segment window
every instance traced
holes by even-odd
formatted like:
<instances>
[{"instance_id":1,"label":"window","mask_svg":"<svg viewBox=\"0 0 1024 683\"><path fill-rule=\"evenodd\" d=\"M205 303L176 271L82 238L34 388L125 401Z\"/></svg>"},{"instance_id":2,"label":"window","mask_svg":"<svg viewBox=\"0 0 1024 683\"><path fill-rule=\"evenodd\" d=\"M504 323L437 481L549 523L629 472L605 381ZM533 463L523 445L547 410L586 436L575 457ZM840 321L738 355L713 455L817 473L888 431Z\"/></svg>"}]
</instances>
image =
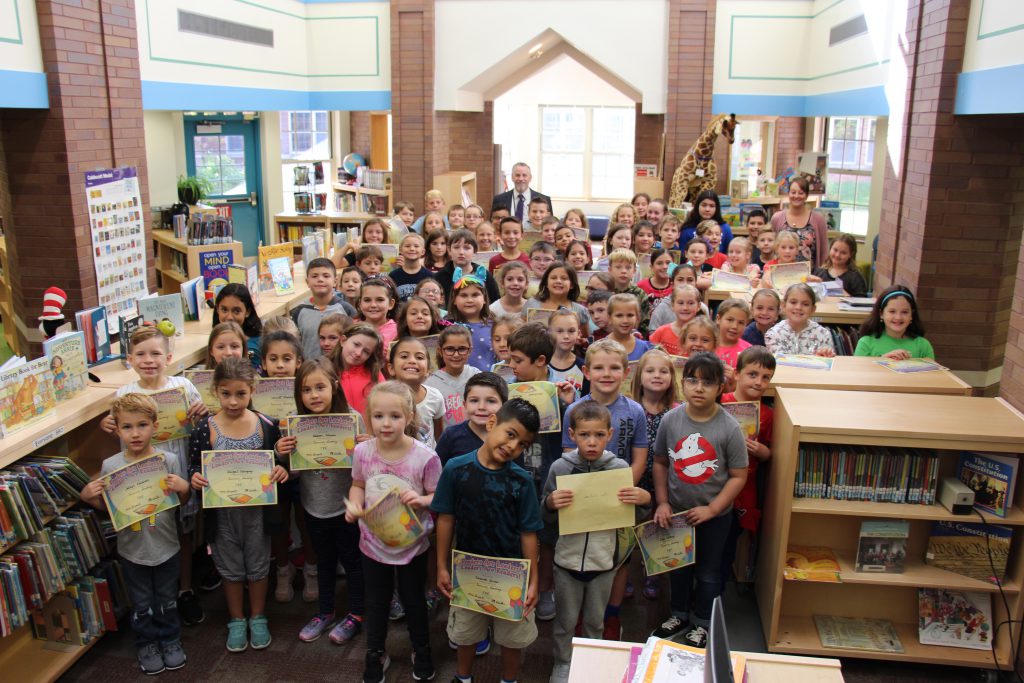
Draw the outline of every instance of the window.
<instances>
[{"instance_id":1,"label":"window","mask_svg":"<svg viewBox=\"0 0 1024 683\"><path fill-rule=\"evenodd\" d=\"M194 135L194 159L197 177L208 182L211 196L221 196L245 194L246 190L244 139L242 135L203 135Z\"/></svg>"},{"instance_id":2,"label":"window","mask_svg":"<svg viewBox=\"0 0 1024 683\"><path fill-rule=\"evenodd\" d=\"M295 211L294 192L309 192L313 194L329 194L329 188L324 186L324 179L314 180L313 161L330 161L331 155L329 112L325 111L279 111L283 204L284 211L290 213ZM296 186L296 166L307 166L309 182L308 186Z\"/></svg>"},{"instance_id":3,"label":"window","mask_svg":"<svg viewBox=\"0 0 1024 683\"><path fill-rule=\"evenodd\" d=\"M597 107L541 106L540 137L541 154L539 174L541 191L555 197L581 199L622 199L632 196L635 110L627 107Z\"/></svg>"},{"instance_id":4,"label":"window","mask_svg":"<svg viewBox=\"0 0 1024 683\"><path fill-rule=\"evenodd\" d=\"M828 154L828 170L825 200L839 201L842 213L838 229L851 234L864 235L867 231L875 141L876 121L874 117L837 117L829 119L826 141L826 150Z\"/></svg>"}]
</instances>

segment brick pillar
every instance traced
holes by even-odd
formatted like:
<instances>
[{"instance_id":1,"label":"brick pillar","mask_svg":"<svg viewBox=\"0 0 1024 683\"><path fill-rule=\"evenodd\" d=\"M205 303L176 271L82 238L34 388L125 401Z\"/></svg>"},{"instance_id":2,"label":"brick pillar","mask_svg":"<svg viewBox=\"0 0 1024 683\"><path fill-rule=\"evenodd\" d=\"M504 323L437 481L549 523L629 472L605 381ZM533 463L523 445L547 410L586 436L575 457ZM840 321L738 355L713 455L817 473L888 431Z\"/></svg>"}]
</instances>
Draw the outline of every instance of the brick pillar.
<instances>
[{"instance_id":1,"label":"brick pillar","mask_svg":"<svg viewBox=\"0 0 1024 683\"><path fill-rule=\"evenodd\" d=\"M779 117L776 122L775 129L775 175L780 174L790 167L796 169L798 165L798 155L803 151L806 119L802 117Z\"/></svg>"},{"instance_id":2,"label":"brick pillar","mask_svg":"<svg viewBox=\"0 0 1024 683\"><path fill-rule=\"evenodd\" d=\"M364 111L354 111L349 113L350 121L350 150L363 156L368 159L372 168L381 168L382 164L376 162L377 160L370 159L371 141L370 118L370 112Z\"/></svg>"},{"instance_id":3,"label":"brick pillar","mask_svg":"<svg viewBox=\"0 0 1024 683\"><path fill-rule=\"evenodd\" d=\"M42 307L42 291L54 284L68 293L65 315L97 303L96 277L91 252L91 237L84 181L85 171L120 166L137 166L148 241L148 190L134 0L37 0L36 4L44 68L47 75L50 108L46 110L9 110L2 112L0 135L9 175L11 211L5 213L8 246L13 273L12 286L14 312L28 330L35 330ZM150 285L155 283L152 253L148 261ZM28 348L24 329L18 329L22 350Z\"/></svg>"},{"instance_id":4,"label":"brick pillar","mask_svg":"<svg viewBox=\"0 0 1024 683\"><path fill-rule=\"evenodd\" d=\"M431 187L435 170L434 155L434 123L433 100L434 74L434 0L392 0L390 4L392 75L392 122L394 173L394 199L410 201L422 212L424 193Z\"/></svg>"},{"instance_id":5,"label":"brick pillar","mask_svg":"<svg viewBox=\"0 0 1024 683\"><path fill-rule=\"evenodd\" d=\"M1024 116L955 116L953 112L957 77L962 65L970 0L957 0L924 9L918 0L911 1L907 19L908 71L907 113L902 129L902 160L898 165L891 158L887 168L883 195L875 289L880 289L894 283L907 285L917 293L927 334L940 362L962 373L981 390L999 381L992 374L1003 362L1022 225L1020 214L1012 208L1024 195L1019 178L1024 161L1024 144L1019 133Z\"/></svg>"},{"instance_id":6,"label":"brick pillar","mask_svg":"<svg viewBox=\"0 0 1024 683\"><path fill-rule=\"evenodd\" d=\"M1024 411L1024 247L1019 252L1017 263L1016 284L1009 319L1008 334L999 394L1019 410ZM1021 215L1021 204L1018 204L1015 213L1018 223L1024 219Z\"/></svg>"},{"instance_id":7,"label":"brick pillar","mask_svg":"<svg viewBox=\"0 0 1024 683\"><path fill-rule=\"evenodd\" d=\"M642 103L636 103L634 154L634 164L657 164L663 177L665 176L661 156L661 144L662 136L665 130L665 116L661 114L642 114Z\"/></svg>"},{"instance_id":8,"label":"brick pillar","mask_svg":"<svg viewBox=\"0 0 1024 683\"><path fill-rule=\"evenodd\" d=\"M487 101L483 112L437 111L434 118L434 156L436 173L451 171L474 171L477 175L477 190L476 203L484 208L485 214L489 213L493 194L493 101Z\"/></svg>"},{"instance_id":9,"label":"brick pillar","mask_svg":"<svg viewBox=\"0 0 1024 683\"><path fill-rule=\"evenodd\" d=\"M711 119L715 18L715 0L669 0L668 85L667 111L664 118L665 142L664 197L669 198L672 177L683 157ZM724 140L718 140L715 159L719 169L719 185L724 184L727 179L727 167L721 156L726 148Z\"/></svg>"}]
</instances>

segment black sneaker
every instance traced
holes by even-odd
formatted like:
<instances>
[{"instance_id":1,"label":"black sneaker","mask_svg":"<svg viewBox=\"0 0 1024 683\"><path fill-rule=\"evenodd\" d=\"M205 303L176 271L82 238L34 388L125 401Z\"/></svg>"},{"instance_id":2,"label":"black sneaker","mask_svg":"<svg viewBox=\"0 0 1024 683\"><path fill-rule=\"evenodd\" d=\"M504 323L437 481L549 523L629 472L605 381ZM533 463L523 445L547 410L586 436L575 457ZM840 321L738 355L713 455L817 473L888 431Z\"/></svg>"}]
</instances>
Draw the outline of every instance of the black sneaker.
<instances>
[{"instance_id":1,"label":"black sneaker","mask_svg":"<svg viewBox=\"0 0 1024 683\"><path fill-rule=\"evenodd\" d=\"M378 650L366 652L364 663L363 683L382 683L385 679L385 673L390 665L390 660L388 656L384 651Z\"/></svg>"},{"instance_id":2,"label":"black sneaker","mask_svg":"<svg viewBox=\"0 0 1024 683\"><path fill-rule=\"evenodd\" d=\"M703 627L699 626L695 626L689 630L682 639L683 644L700 649L706 649L708 638L708 631Z\"/></svg>"},{"instance_id":3,"label":"black sneaker","mask_svg":"<svg viewBox=\"0 0 1024 683\"><path fill-rule=\"evenodd\" d=\"M670 639L682 632L690 625L678 617L671 616L666 620L656 629L651 634L651 636L664 639Z\"/></svg>"},{"instance_id":4,"label":"black sneaker","mask_svg":"<svg viewBox=\"0 0 1024 683\"><path fill-rule=\"evenodd\" d=\"M177 607L182 624L186 626L192 626L197 625L203 622L205 618L204 612L193 590L183 591L178 597Z\"/></svg>"},{"instance_id":5,"label":"black sneaker","mask_svg":"<svg viewBox=\"0 0 1024 683\"><path fill-rule=\"evenodd\" d=\"M417 681L427 681L432 680L435 676L435 670L432 661L432 655L429 646L416 648L412 656L413 668L413 679Z\"/></svg>"},{"instance_id":6,"label":"black sneaker","mask_svg":"<svg viewBox=\"0 0 1024 683\"><path fill-rule=\"evenodd\" d=\"M200 590L207 592L213 591L219 588L223 583L218 571L214 568L211 569L200 582L199 585Z\"/></svg>"}]
</instances>

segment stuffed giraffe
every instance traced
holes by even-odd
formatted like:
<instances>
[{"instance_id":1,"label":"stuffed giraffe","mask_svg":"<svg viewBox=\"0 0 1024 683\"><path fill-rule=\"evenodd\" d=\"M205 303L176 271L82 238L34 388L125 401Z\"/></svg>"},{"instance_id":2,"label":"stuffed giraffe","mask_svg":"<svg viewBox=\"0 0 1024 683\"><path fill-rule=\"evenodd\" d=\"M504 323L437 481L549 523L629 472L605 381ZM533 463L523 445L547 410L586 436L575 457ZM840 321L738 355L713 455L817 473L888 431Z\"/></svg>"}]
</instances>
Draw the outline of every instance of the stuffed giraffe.
<instances>
[{"instance_id":1,"label":"stuffed giraffe","mask_svg":"<svg viewBox=\"0 0 1024 683\"><path fill-rule=\"evenodd\" d=\"M734 131L737 124L735 114L721 114L714 117L696 141L689 149L673 176L669 200L669 207L679 207L686 201L692 202L700 192L708 189L713 190L715 186L717 169L713 157L715 144L719 135L724 136L731 145L734 139Z\"/></svg>"}]
</instances>

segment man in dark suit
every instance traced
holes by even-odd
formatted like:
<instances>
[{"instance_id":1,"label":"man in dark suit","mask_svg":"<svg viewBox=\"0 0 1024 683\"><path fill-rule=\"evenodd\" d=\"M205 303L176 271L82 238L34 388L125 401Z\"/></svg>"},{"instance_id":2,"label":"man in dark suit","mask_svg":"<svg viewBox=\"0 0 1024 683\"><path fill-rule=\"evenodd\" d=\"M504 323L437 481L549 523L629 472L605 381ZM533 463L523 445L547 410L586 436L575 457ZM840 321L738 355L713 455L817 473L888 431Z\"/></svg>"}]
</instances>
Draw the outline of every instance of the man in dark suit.
<instances>
[{"instance_id":1,"label":"man in dark suit","mask_svg":"<svg viewBox=\"0 0 1024 683\"><path fill-rule=\"evenodd\" d=\"M529 205L532 199L540 198L546 201L549 210L553 215L553 207L549 197L529 188L532 177L530 168L526 163L518 162L512 167L512 177L514 188L494 197L492 204L491 211L503 209L509 211L511 215L524 222L528 219Z\"/></svg>"}]
</instances>

